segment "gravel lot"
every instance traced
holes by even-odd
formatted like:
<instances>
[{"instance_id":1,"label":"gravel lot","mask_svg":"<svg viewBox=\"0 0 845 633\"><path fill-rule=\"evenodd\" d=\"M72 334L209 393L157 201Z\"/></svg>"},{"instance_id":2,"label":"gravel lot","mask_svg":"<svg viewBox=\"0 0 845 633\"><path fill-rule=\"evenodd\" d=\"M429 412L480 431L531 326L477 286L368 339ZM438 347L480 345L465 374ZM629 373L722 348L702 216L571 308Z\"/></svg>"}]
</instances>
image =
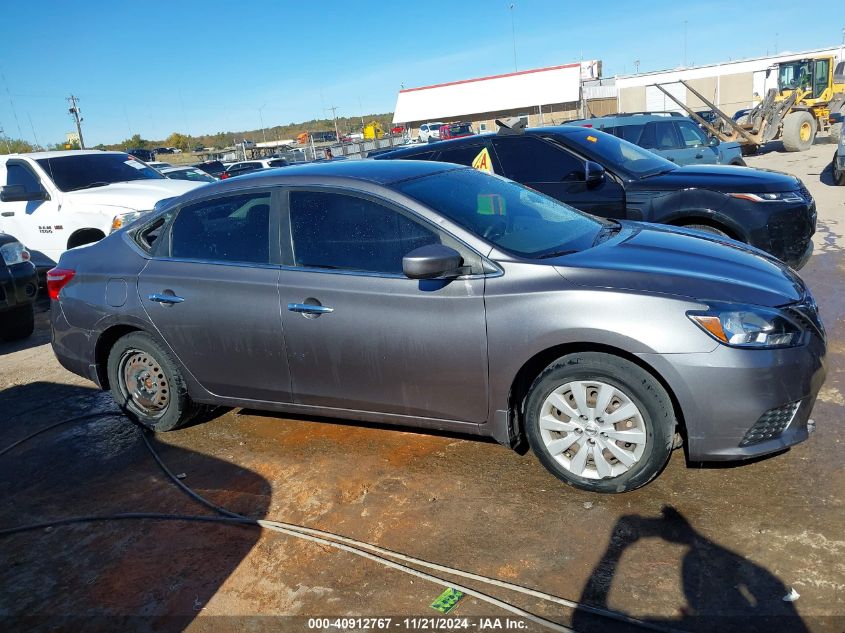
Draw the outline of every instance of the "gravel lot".
<instances>
[{"instance_id":1,"label":"gravel lot","mask_svg":"<svg viewBox=\"0 0 845 633\"><path fill-rule=\"evenodd\" d=\"M779 456L735 467L689 467L677 450L662 476L645 488L622 496L594 496L560 484L533 459L473 438L270 415L240 410L226 412L206 423L156 437L153 443L170 469L201 494L238 512L321 528L437 562L689 631L844 631L845 627L845 443L841 440L845 418L845 293L841 292L845 263L845 187L833 187L829 165L834 146L821 144L802 154L771 152L747 159L751 166L787 171L802 178L817 200L819 216L815 255L801 273L813 290L829 332L829 375L813 414L818 429L810 440ZM84 622L91 629L221 630L244 626L254 630L305 630L312 616L437 616L429 606L444 588L328 547L253 528L197 523L128 520L81 524L1 537L0 621L6 628L78 629ZM0 457L0 528L67 516L147 511L181 514L211 514L171 484L146 450L140 431L117 414L58 427ZM36 430L69 416L114 410L110 397L58 366L50 348L47 313L40 312L35 336L18 344L0 344L0 449ZM609 625L584 612L464 581L470 585L581 631L631 630L622 625ZM466 596L450 615L504 617L507 612ZM781 600L793 588L801 597L793 603Z\"/></svg>"}]
</instances>

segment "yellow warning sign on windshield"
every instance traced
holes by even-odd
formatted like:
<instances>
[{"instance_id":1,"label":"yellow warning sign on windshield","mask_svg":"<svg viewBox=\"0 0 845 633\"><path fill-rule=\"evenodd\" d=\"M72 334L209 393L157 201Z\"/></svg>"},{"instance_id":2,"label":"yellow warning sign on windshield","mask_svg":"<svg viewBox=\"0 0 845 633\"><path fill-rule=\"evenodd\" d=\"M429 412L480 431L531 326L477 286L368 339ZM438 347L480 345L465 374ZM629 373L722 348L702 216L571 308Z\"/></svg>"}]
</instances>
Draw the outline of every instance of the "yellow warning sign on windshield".
<instances>
[{"instance_id":1,"label":"yellow warning sign on windshield","mask_svg":"<svg viewBox=\"0 0 845 633\"><path fill-rule=\"evenodd\" d=\"M486 147L481 150L481 151L474 159L472 162L472 167L478 170L493 174L494 172L490 155Z\"/></svg>"}]
</instances>

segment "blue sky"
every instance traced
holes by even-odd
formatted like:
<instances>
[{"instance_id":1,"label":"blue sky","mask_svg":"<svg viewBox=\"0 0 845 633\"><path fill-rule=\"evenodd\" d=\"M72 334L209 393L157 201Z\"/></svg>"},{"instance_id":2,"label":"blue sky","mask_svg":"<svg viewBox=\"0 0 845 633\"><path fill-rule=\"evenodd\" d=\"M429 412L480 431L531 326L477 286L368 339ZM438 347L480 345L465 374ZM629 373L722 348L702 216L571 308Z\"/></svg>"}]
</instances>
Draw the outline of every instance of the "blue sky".
<instances>
[{"instance_id":1,"label":"blue sky","mask_svg":"<svg viewBox=\"0 0 845 633\"><path fill-rule=\"evenodd\" d=\"M0 51L0 124L8 136L47 144L61 141L73 127L65 99L71 92L81 98L86 144L118 142L137 132L147 139L160 139L175 131L192 134L258 128L261 116L267 126L329 116L328 106L338 106L338 115L392 111L399 86L411 87L514 71L510 2L362 2L325 0L319 2L183 0L142 2L32 0L6 5ZM740 13L736 0L689 3L673 1L607 2L515 0L513 12L519 70L586 59L603 59L605 76L634 72L634 59L640 59L640 72L680 66L684 58L684 20L687 24L687 62L701 64L788 50L795 51L835 45L841 41L845 20L823 19L795 20L795 0L769 0L764 11L753 11L753 29L731 22L728 16Z\"/></svg>"}]
</instances>

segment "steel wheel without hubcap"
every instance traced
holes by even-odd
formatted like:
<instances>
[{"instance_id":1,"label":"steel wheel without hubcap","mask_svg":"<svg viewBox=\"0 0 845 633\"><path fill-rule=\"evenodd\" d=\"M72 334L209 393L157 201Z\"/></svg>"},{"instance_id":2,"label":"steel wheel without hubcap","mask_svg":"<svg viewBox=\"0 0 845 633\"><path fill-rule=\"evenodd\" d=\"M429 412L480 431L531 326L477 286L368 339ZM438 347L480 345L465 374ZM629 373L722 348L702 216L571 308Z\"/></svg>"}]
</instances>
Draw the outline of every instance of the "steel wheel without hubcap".
<instances>
[{"instance_id":1,"label":"steel wheel without hubcap","mask_svg":"<svg viewBox=\"0 0 845 633\"><path fill-rule=\"evenodd\" d=\"M147 418L158 418L165 414L170 400L170 389L169 382L158 361L147 352L135 349L129 349L124 352L119 362L118 371L121 391L127 407L134 409L136 413Z\"/></svg>"},{"instance_id":2,"label":"steel wheel without hubcap","mask_svg":"<svg viewBox=\"0 0 845 633\"><path fill-rule=\"evenodd\" d=\"M812 127L810 122L803 122L800 128L799 133L800 138L802 142L806 142L810 140L812 131Z\"/></svg>"},{"instance_id":3,"label":"steel wheel without hubcap","mask_svg":"<svg viewBox=\"0 0 845 633\"><path fill-rule=\"evenodd\" d=\"M540 413L539 428L542 441L551 457L572 474L589 479L600 479L616 477L629 471L642 457L647 441L646 426L641 412L628 395L618 388L603 382L591 380L569 382L558 387L544 400Z\"/></svg>"}]
</instances>

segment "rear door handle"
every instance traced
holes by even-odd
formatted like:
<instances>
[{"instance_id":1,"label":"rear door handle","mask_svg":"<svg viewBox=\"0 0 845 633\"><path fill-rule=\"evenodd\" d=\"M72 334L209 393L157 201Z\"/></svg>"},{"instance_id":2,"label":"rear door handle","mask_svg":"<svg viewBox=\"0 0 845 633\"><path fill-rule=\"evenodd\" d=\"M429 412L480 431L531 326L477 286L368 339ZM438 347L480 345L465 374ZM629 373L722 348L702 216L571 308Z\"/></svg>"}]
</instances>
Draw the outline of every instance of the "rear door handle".
<instances>
[{"instance_id":1,"label":"rear door handle","mask_svg":"<svg viewBox=\"0 0 845 633\"><path fill-rule=\"evenodd\" d=\"M185 298L171 294L154 294L147 295L150 301L157 302L164 305L175 304L183 302Z\"/></svg>"},{"instance_id":2,"label":"rear door handle","mask_svg":"<svg viewBox=\"0 0 845 633\"><path fill-rule=\"evenodd\" d=\"M295 303L289 303L287 307L289 311L305 314L313 314L317 315L331 313L335 310L333 308L320 305Z\"/></svg>"},{"instance_id":3,"label":"rear door handle","mask_svg":"<svg viewBox=\"0 0 845 633\"><path fill-rule=\"evenodd\" d=\"M3 217L11 217L15 215L15 212L11 211L8 211L0 213Z\"/></svg>"}]
</instances>

